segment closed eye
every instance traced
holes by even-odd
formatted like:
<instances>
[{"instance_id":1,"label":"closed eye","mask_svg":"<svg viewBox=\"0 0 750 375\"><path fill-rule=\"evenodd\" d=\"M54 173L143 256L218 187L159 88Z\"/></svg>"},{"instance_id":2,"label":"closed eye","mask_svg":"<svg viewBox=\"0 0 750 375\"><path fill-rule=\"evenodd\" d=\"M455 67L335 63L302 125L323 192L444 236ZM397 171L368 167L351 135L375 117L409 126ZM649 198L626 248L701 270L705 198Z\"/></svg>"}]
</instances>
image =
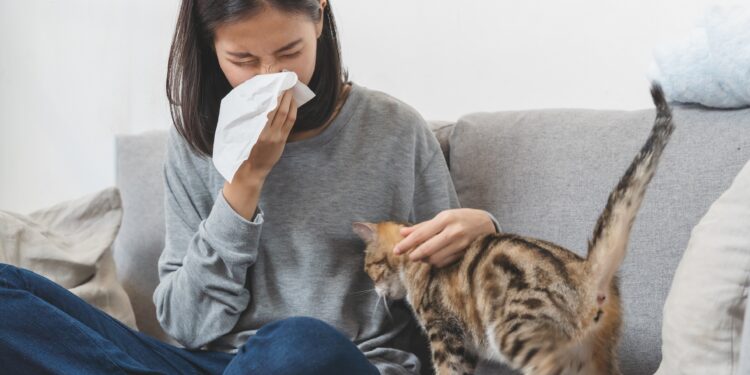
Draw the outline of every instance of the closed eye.
<instances>
[{"instance_id":1,"label":"closed eye","mask_svg":"<svg viewBox=\"0 0 750 375\"><path fill-rule=\"evenodd\" d=\"M295 58L301 55L302 51L301 50L290 54L284 55L283 54L282 58L289 59Z\"/></svg>"},{"instance_id":2,"label":"closed eye","mask_svg":"<svg viewBox=\"0 0 750 375\"><path fill-rule=\"evenodd\" d=\"M241 66L255 66L259 64L259 61L256 57L255 59L242 61L230 61L236 65ZM302 51L303 50L301 50L294 52L279 56L284 59L292 59L297 57L301 55Z\"/></svg>"},{"instance_id":3,"label":"closed eye","mask_svg":"<svg viewBox=\"0 0 750 375\"><path fill-rule=\"evenodd\" d=\"M255 66L259 64L258 60L254 60L250 61L240 61L242 62L233 61L231 62L238 66Z\"/></svg>"},{"instance_id":4,"label":"closed eye","mask_svg":"<svg viewBox=\"0 0 750 375\"><path fill-rule=\"evenodd\" d=\"M387 257L382 257L382 258L370 261L365 264L366 267L370 267L378 265L384 265L387 259L385 258Z\"/></svg>"}]
</instances>

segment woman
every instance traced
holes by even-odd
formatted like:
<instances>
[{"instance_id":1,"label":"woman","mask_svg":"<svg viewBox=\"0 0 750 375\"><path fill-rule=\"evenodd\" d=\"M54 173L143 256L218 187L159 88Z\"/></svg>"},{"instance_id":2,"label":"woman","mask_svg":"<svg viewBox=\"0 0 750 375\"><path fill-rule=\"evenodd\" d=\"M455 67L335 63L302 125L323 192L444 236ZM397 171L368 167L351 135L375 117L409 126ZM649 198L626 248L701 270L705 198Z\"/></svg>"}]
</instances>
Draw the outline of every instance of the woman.
<instances>
[{"instance_id":1,"label":"woman","mask_svg":"<svg viewBox=\"0 0 750 375\"><path fill-rule=\"evenodd\" d=\"M457 260L473 237L497 230L492 217L482 210L457 209L459 204L438 143L417 111L389 96L348 82L342 68L334 17L328 0L183 0L170 56L167 86L175 127L171 130L164 172L165 184L166 245L159 262L160 283L153 296L161 326L186 348L176 348L132 331L38 275L8 266L0 275L2 293L24 293L9 313L33 315L40 310L46 322L29 322L12 328L17 332L42 323L51 325L49 332L68 336L57 351L46 342L43 349L0 341L0 348L24 354L10 362L15 372L87 368L94 372L156 373L343 374L414 374L420 371L419 359L409 351L415 323L404 303L391 303L389 312L372 292L372 283L363 271L363 245L350 228L353 221L397 220L420 223L404 231L405 239L393 250L440 268ZM210 163L221 98L234 87L256 75L291 70L317 94L313 100L298 109L290 92L283 93L252 152L228 184Z\"/></svg>"}]
</instances>

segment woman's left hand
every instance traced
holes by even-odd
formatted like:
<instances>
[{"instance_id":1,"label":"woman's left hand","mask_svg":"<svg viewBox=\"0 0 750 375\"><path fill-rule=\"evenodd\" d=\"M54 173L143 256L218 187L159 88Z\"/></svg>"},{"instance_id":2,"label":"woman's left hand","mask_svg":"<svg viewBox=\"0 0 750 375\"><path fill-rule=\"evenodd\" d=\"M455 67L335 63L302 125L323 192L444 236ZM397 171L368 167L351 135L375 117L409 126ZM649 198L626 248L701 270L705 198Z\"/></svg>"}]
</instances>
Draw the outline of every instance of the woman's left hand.
<instances>
[{"instance_id":1,"label":"woman's left hand","mask_svg":"<svg viewBox=\"0 0 750 375\"><path fill-rule=\"evenodd\" d=\"M495 232L495 225L486 211L475 209L462 208L442 211L432 219L409 227L401 228L401 235L406 237L394 247L395 254L401 254L412 249L409 256L412 261L418 260L425 261L437 267L443 267L452 263L461 258L468 247L474 239L481 235Z\"/></svg>"}]
</instances>

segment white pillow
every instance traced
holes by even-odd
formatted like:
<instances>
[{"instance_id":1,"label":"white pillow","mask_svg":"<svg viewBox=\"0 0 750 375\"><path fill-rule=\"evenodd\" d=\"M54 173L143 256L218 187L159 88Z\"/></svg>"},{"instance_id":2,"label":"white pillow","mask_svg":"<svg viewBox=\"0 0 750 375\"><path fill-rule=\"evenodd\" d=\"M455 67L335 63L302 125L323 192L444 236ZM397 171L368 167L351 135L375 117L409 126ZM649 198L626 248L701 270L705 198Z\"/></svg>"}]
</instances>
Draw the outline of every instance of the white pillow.
<instances>
[{"instance_id":1,"label":"white pillow","mask_svg":"<svg viewBox=\"0 0 750 375\"><path fill-rule=\"evenodd\" d=\"M748 162L736 177L732 185L711 206L706 214L693 229L687 248L676 272L664 309L662 335L662 361L656 375L696 374L729 375L738 374L738 361L750 270L750 162Z\"/></svg>"},{"instance_id":2,"label":"white pillow","mask_svg":"<svg viewBox=\"0 0 750 375\"><path fill-rule=\"evenodd\" d=\"M60 203L54 206L25 215L0 210L0 262L28 269L48 278L132 328L136 328L133 310L127 295L117 279L112 253L112 244L118 232L122 217L122 207L119 192L116 188L110 188L75 200Z\"/></svg>"}]
</instances>

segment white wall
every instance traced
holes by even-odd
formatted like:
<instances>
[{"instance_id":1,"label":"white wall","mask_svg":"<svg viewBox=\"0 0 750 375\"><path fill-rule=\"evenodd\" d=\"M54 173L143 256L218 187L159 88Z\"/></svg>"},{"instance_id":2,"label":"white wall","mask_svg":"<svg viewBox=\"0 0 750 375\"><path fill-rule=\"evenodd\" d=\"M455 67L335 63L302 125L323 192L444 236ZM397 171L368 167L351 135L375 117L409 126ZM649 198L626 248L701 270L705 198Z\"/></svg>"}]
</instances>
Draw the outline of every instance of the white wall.
<instances>
[{"instance_id":1,"label":"white wall","mask_svg":"<svg viewBox=\"0 0 750 375\"><path fill-rule=\"evenodd\" d=\"M428 119L453 120L468 112L555 107L634 109L650 106L645 75L654 46L686 34L707 5L729 2L721 0L547 0L525 1L495 0L378 0L332 0L339 24L346 65L354 82L390 93L417 108ZM0 0L0 210L27 212L114 185L114 134L166 128L171 125L164 90L167 57L179 0Z\"/></svg>"},{"instance_id":2,"label":"white wall","mask_svg":"<svg viewBox=\"0 0 750 375\"><path fill-rule=\"evenodd\" d=\"M114 134L137 132L149 129L168 128L169 115L164 92L168 48L176 19L177 0L152 0L0 0L0 209L25 212L114 185Z\"/></svg>"}]
</instances>

